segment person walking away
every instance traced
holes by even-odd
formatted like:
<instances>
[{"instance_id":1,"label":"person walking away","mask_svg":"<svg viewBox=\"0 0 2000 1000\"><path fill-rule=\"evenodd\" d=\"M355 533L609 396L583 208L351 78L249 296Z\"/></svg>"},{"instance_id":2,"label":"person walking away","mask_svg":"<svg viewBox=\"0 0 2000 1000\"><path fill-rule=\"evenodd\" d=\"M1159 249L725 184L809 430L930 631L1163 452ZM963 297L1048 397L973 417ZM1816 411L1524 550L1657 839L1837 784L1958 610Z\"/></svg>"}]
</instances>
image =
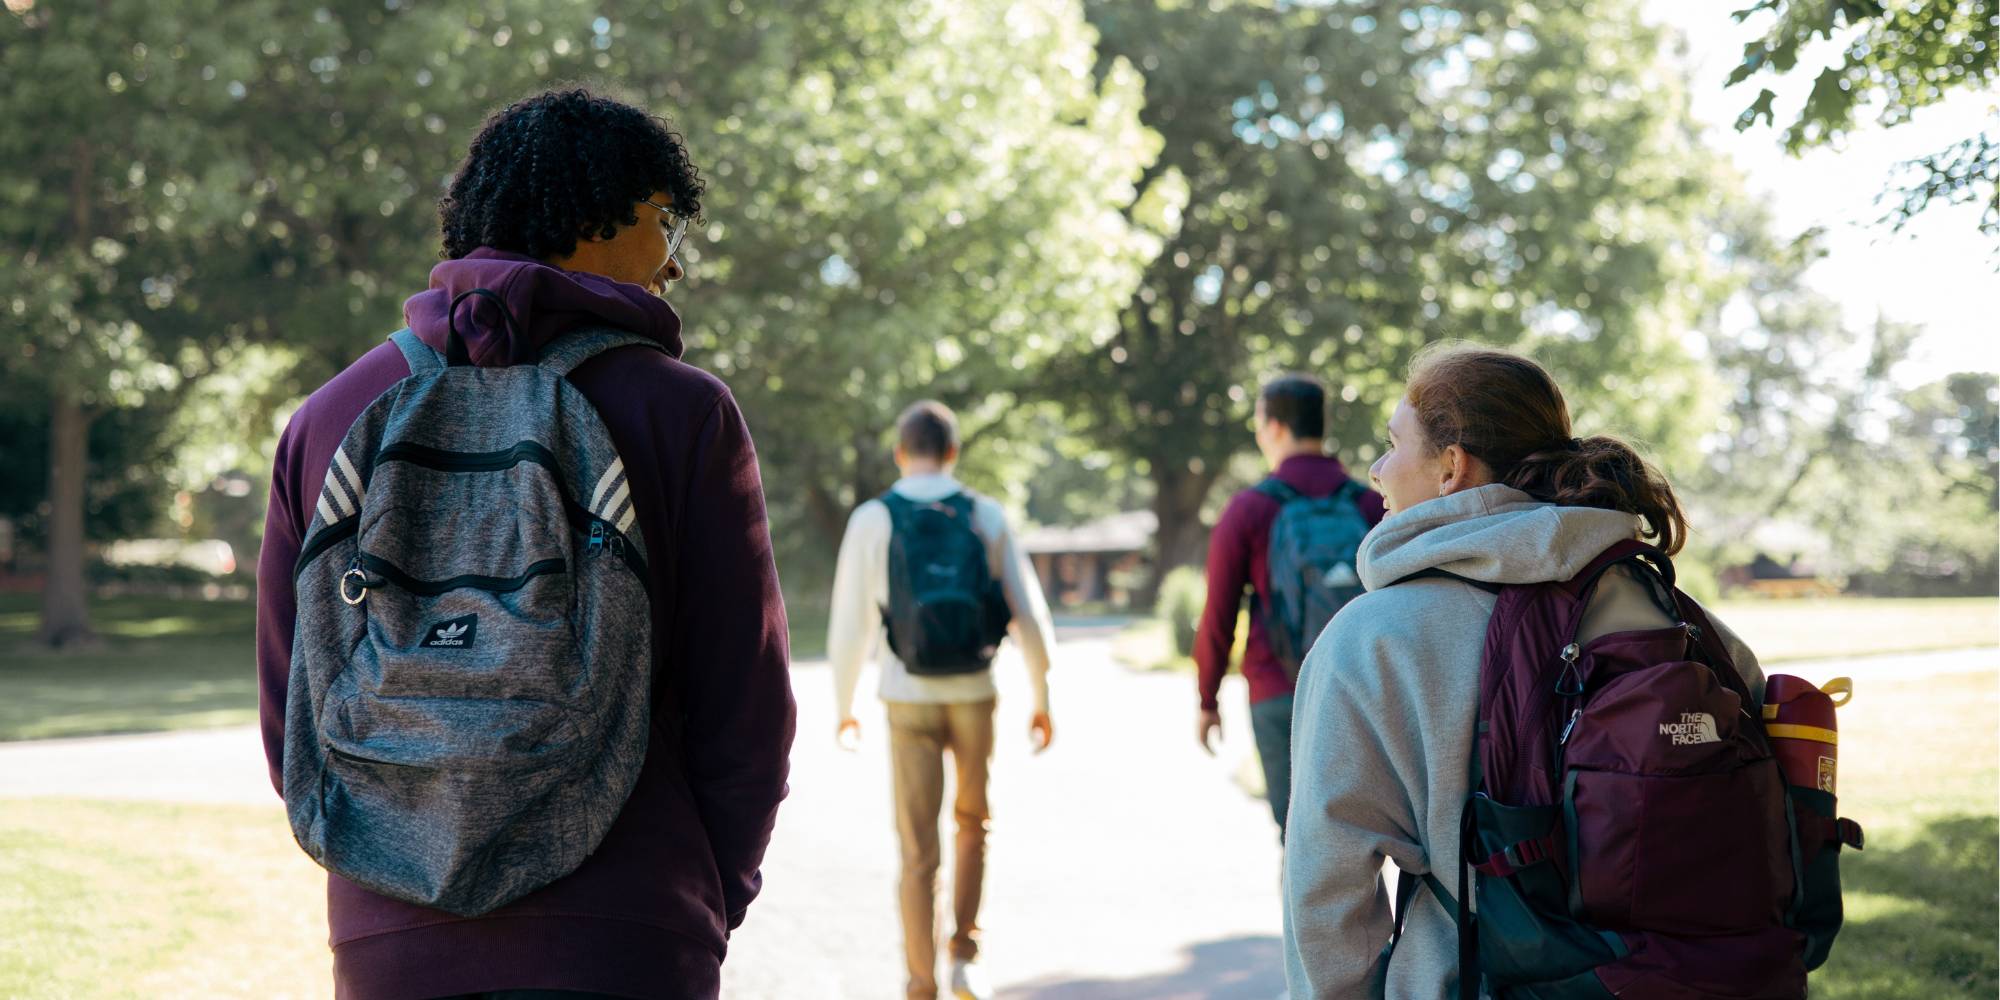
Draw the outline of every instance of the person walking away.
<instances>
[{"instance_id":1,"label":"person walking away","mask_svg":"<svg viewBox=\"0 0 2000 1000\"><path fill-rule=\"evenodd\" d=\"M990 811L987 794L997 698L991 666L1001 638L1011 633L1019 646L1033 692L1030 736L1037 753L1047 749L1053 737L1047 676L1054 644L1052 620L1040 585L999 504L964 488L952 475L961 450L956 416L940 402L912 404L898 419L895 461L903 476L883 496L861 503L851 516L838 555L827 644L833 669L838 740L851 750L861 733L851 709L862 666L886 638L887 654L880 657L880 695L886 704L895 816L902 860L899 893L910 1000L931 1000L938 995L936 909L945 755L953 761L957 788L952 808L956 829L948 947L951 995L959 1000L986 1000L992 995L979 965L979 912Z\"/></svg>"},{"instance_id":2,"label":"person walking away","mask_svg":"<svg viewBox=\"0 0 2000 1000\"><path fill-rule=\"evenodd\" d=\"M1271 471L1269 477L1233 497L1212 531L1206 567L1206 599L1195 642L1199 704L1197 735L1204 749L1213 754L1211 739L1220 732L1219 691L1234 644L1245 590L1252 596L1242 667L1249 689L1251 726L1271 811L1283 838L1289 797L1292 717L1295 678L1307 648L1338 609L1361 590L1354 559L1362 537L1383 516L1382 496L1351 478L1338 458L1325 453L1326 389L1312 376L1291 374L1273 380L1259 391L1253 423L1256 444Z\"/></svg>"}]
</instances>

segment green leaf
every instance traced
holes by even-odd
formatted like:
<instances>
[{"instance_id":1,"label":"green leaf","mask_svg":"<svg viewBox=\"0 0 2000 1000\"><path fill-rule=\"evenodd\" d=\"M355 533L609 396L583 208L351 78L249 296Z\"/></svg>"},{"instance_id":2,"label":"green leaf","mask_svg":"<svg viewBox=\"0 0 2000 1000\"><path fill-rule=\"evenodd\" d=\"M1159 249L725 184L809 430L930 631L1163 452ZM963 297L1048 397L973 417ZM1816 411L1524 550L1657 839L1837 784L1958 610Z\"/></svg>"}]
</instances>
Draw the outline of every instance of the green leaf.
<instances>
[{"instance_id":1,"label":"green leaf","mask_svg":"<svg viewBox=\"0 0 2000 1000\"><path fill-rule=\"evenodd\" d=\"M1775 98L1774 92L1767 88L1761 90L1757 98L1735 120L1735 130L1744 131L1754 126L1760 117L1766 124L1772 124L1774 115L1772 105Z\"/></svg>"}]
</instances>

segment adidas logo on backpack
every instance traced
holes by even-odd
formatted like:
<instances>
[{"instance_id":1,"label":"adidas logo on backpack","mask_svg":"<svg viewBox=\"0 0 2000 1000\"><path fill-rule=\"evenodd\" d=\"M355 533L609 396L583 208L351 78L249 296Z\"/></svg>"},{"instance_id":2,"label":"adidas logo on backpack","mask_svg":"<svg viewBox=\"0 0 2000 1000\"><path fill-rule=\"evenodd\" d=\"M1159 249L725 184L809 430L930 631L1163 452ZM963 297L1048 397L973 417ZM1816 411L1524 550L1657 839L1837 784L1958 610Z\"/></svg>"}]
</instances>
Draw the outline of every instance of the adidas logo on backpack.
<instances>
[{"instance_id":1,"label":"adidas logo on backpack","mask_svg":"<svg viewBox=\"0 0 2000 1000\"><path fill-rule=\"evenodd\" d=\"M651 340L613 331L573 331L546 346L536 365L473 367L454 331L450 364L406 329L392 336L412 372L368 406L347 432L331 465L295 570L297 621L287 700L283 777L286 808L298 843L325 868L373 892L467 916L492 910L571 872L596 848L635 784L647 743L652 663L646 545L638 530L622 465L601 418L564 376L591 356L626 344L658 348Z\"/></svg>"},{"instance_id":2,"label":"adidas logo on backpack","mask_svg":"<svg viewBox=\"0 0 2000 1000\"><path fill-rule=\"evenodd\" d=\"M477 614L446 622L432 628L430 633L431 637L422 644L428 648L462 648L472 645L476 638Z\"/></svg>"}]
</instances>

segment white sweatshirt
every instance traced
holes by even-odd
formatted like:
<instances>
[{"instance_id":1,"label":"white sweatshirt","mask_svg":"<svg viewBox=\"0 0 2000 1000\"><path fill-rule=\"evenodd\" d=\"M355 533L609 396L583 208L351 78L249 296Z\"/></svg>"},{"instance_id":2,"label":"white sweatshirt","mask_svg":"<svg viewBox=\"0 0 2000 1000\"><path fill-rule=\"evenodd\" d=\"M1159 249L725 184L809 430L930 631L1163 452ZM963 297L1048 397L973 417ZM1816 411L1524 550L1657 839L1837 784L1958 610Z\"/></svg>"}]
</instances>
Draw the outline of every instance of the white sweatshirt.
<instances>
[{"instance_id":1,"label":"white sweatshirt","mask_svg":"<svg viewBox=\"0 0 2000 1000\"><path fill-rule=\"evenodd\" d=\"M964 703L996 698L997 690L991 670L952 676L917 676L910 673L883 641L882 609L889 603L888 558L892 524L888 508L877 498L860 504L851 515L839 553L832 596L827 647L833 670L837 711L842 719L850 716L861 667L879 648L881 655L880 698L889 702ZM965 490L949 473L907 476L891 487L895 493L917 502L932 502L963 491L974 499L973 529L986 543L990 568L1000 582L1013 619L1008 629L1021 650L1034 694L1036 712L1049 711L1047 673L1054 644L1051 614L1033 568L1017 545L999 503Z\"/></svg>"}]
</instances>

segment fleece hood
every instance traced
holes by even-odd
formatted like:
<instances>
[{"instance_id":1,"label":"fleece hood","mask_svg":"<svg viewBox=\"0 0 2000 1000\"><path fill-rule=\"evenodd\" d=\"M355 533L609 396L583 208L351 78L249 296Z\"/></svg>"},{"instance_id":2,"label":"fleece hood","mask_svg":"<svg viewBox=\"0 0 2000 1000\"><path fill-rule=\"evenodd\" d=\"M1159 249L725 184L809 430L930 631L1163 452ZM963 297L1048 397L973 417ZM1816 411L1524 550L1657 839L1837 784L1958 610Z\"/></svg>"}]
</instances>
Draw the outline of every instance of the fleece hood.
<instances>
[{"instance_id":1,"label":"fleece hood","mask_svg":"<svg viewBox=\"0 0 2000 1000\"><path fill-rule=\"evenodd\" d=\"M441 353L446 350L448 331L447 309L454 299L473 289L486 288L504 302L514 321L509 324L490 297L471 295L460 302L454 316L457 332L465 339L472 364L485 367L533 363L544 345L569 330L587 326L606 326L655 340L675 359L683 353L680 318L668 303L640 286L593 274L563 270L528 256L482 247L459 259L445 261L432 268L428 289L410 298L404 305L404 318L417 337Z\"/></svg>"},{"instance_id":2,"label":"fleece hood","mask_svg":"<svg viewBox=\"0 0 2000 1000\"><path fill-rule=\"evenodd\" d=\"M1560 506L1536 500L1520 490L1497 484L1467 490L1421 503L1384 519L1362 542L1357 559L1361 581L1371 592L1417 572L1434 568L1477 581L1501 584L1531 584L1571 579L1608 546L1637 536L1638 519L1628 513L1587 507Z\"/></svg>"}]
</instances>

